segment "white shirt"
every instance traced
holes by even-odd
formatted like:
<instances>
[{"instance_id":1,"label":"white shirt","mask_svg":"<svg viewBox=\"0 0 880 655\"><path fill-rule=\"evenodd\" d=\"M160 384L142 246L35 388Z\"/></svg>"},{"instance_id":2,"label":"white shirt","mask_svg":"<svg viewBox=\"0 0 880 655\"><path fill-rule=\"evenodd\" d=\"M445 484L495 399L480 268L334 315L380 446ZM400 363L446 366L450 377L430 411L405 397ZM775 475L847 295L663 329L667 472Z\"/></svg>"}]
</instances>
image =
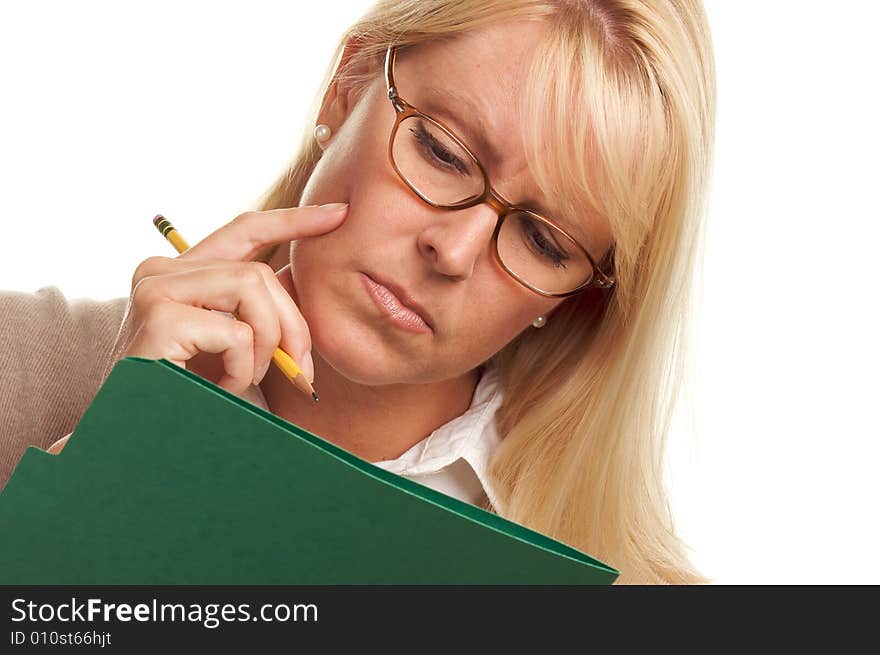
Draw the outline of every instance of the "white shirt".
<instances>
[{"instance_id":1,"label":"white shirt","mask_svg":"<svg viewBox=\"0 0 880 655\"><path fill-rule=\"evenodd\" d=\"M442 425L397 458L373 463L377 466L410 479L445 494L475 505L487 497L494 508L498 508L497 497L487 478L488 462L501 441L493 418L504 396L497 382L497 373L493 367L486 367L476 388L469 408L461 415ZM265 398L258 386L252 385L242 394L242 398L269 411Z\"/></svg>"}]
</instances>

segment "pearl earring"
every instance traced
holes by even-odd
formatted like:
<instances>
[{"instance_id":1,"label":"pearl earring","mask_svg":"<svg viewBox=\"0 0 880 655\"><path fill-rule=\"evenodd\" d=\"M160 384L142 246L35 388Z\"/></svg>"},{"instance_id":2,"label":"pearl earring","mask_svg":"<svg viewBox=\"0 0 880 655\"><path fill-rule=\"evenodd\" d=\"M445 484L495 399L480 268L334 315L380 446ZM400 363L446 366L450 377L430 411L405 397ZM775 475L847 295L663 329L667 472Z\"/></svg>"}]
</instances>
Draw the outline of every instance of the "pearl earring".
<instances>
[{"instance_id":1,"label":"pearl earring","mask_svg":"<svg viewBox=\"0 0 880 655\"><path fill-rule=\"evenodd\" d=\"M537 318L532 322L532 326L536 328L540 328L545 326L546 324L546 317L542 315Z\"/></svg>"},{"instance_id":2,"label":"pearl earring","mask_svg":"<svg viewBox=\"0 0 880 655\"><path fill-rule=\"evenodd\" d=\"M316 126L314 133L317 141L321 142L325 141L330 138L331 132L330 128L324 124L320 124Z\"/></svg>"}]
</instances>

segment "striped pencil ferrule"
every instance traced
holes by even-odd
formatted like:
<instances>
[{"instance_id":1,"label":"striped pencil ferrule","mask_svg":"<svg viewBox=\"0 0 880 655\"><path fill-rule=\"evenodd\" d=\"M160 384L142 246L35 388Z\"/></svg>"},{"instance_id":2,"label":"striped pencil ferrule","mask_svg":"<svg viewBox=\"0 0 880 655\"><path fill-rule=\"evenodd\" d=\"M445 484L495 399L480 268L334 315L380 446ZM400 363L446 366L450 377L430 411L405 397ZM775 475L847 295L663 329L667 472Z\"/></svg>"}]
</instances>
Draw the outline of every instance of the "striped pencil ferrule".
<instances>
[{"instance_id":1,"label":"striped pencil ferrule","mask_svg":"<svg viewBox=\"0 0 880 655\"><path fill-rule=\"evenodd\" d=\"M153 222L157 228L162 234L163 236L167 237L168 233L175 229L171 223L165 217Z\"/></svg>"}]
</instances>

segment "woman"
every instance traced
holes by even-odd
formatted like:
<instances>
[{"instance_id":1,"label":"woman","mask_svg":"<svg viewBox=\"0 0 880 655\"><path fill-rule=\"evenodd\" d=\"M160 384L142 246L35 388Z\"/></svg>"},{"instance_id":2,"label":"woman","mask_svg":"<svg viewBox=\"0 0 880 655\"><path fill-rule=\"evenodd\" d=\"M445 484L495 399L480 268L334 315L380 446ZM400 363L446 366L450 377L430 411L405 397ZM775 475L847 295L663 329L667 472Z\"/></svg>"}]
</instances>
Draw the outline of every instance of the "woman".
<instances>
[{"instance_id":1,"label":"woman","mask_svg":"<svg viewBox=\"0 0 880 655\"><path fill-rule=\"evenodd\" d=\"M124 317L117 302L118 324L103 376L121 356L164 357L371 461L468 500L583 550L620 570L623 583L686 583L707 581L692 568L674 531L662 481L663 444L682 367L682 345L702 231L701 215L714 130L714 72L705 16L697 0L418 3L380 1L344 35L301 151L257 211L243 214L176 259L152 257L137 267ZM316 406L267 363L279 345L305 367L321 395ZM208 310L238 313L237 321Z\"/></svg>"}]
</instances>

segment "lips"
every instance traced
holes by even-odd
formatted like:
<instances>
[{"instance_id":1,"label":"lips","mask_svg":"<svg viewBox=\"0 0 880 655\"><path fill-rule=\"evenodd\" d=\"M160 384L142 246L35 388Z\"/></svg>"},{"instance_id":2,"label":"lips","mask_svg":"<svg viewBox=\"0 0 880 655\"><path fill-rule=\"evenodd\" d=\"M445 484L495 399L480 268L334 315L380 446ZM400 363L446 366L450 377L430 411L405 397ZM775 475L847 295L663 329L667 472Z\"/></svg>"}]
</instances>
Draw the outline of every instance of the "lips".
<instances>
[{"instance_id":1,"label":"lips","mask_svg":"<svg viewBox=\"0 0 880 655\"><path fill-rule=\"evenodd\" d=\"M384 287L395 296L398 303L418 315L428 326L433 332L434 328L434 323L433 318L426 309L413 298L405 289L390 281L370 273L366 275L376 283Z\"/></svg>"}]
</instances>

